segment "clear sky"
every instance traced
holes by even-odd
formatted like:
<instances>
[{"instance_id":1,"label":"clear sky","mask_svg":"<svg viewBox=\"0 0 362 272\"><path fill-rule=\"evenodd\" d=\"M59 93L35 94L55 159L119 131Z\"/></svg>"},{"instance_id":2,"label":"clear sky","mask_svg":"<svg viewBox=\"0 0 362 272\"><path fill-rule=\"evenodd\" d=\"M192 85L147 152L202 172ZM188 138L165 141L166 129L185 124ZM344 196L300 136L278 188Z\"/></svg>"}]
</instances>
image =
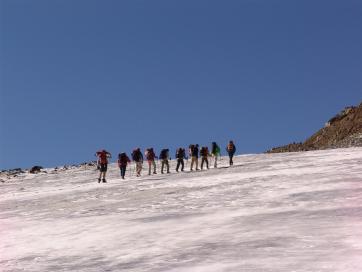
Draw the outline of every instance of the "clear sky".
<instances>
[{"instance_id":1,"label":"clear sky","mask_svg":"<svg viewBox=\"0 0 362 272\"><path fill-rule=\"evenodd\" d=\"M54 166L94 160L94 151L104 148L112 152L114 159L121 150L129 152L136 147L170 148L173 155L175 147L198 143L203 146L215 140L224 148L229 138L235 141L238 153L258 153L273 147L295 141L302 141L324 125L327 120L346 106L360 104L362 96L362 1L356 0L299 0L227 0L223 1L203 0L162 1L136 0L120 1L112 0L0 0L1 20L1 45L0 58L1 86L0 169L38 165Z\"/></svg>"}]
</instances>

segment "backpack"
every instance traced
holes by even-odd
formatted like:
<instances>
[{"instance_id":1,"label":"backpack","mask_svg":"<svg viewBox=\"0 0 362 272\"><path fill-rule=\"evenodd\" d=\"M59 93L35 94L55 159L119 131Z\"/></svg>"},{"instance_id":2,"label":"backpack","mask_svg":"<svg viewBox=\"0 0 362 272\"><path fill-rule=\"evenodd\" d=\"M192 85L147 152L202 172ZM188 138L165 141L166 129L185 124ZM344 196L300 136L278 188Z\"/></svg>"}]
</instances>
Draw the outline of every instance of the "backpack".
<instances>
[{"instance_id":1,"label":"backpack","mask_svg":"<svg viewBox=\"0 0 362 272\"><path fill-rule=\"evenodd\" d=\"M149 160L154 160L155 158L155 154L153 150L154 149L147 149L145 155L146 155L146 159Z\"/></svg>"},{"instance_id":2,"label":"backpack","mask_svg":"<svg viewBox=\"0 0 362 272\"><path fill-rule=\"evenodd\" d=\"M119 158L123 160L127 160L128 158L127 154L124 152L122 153L121 153Z\"/></svg>"},{"instance_id":3,"label":"backpack","mask_svg":"<svg viewBox=\"0 0 362 272\"><path fill-rule=\"evenodd\" d=\"M214 155L216 155L220 154L220 147L215 143L213 143L212 148L211 154L212 153Z\"/></svg>"},{"instance_id":4,"label":"backpack","mask_svg":"<svg viewBox=\"0 0 362 272\"><path fill-rule=\"evenodd\" d=\"M202 147L200 151L200 155L204 157L206 157L208 154L208 148L206 147Z\"/></svg>"},{"instance_id":5,"label":"backpack","mask_svg":"<svg viewBox=\"0 0 362 272\"><path fill-rule=\"evenodd\" d=\"M192 150L191 155L195 157L198 157L199 148L196 146L194 146Z\"/></svg>"},{"instance_id":6,"label":"backpack","mask_svg":"<svg viewBox=\"0 0 362 272\"><path fill-rule=\"evenodd\" d=\"M102 164L107 164L108 162L108 154L110 154L106 151L101 151L97 152L97 155L99 159L98 160L99 163Z\"/></svg>"},{"instance_id":7,"label":"backpack","mask_svg":"<svg viewBox=\"0 0 362 272\"><path fill-rule=\"evenodd\" d=\"M168 149L163 149L160 154L160 159L167 159L167 157Z\"/></svg>"},{"instance_id":8,"label":"backpack","mask_svg":"<svg viewBox=\"0 0 362 272\"><path fill-rule=\"evenodd\" d=\"M235 147L233 143L229 143L227 147L227 151L231 153L232 152L234 151Z\"/></svg>"},{"instance_id":9,"label":"backpack","mask_svg":"<svg viewBox=\"0 0 362 272\"><path fill-rule=\"evenodd\" d=\"M140 151L138 151L137 149L133 151L132 155L132 159L135 161L139 161L141 157L140 155Z\"/></svg>"},{"instance_id":10,"label":"backpack","mask_svg":"<svg viewBox=\"0 0 362 272\"><path fill-rule=\"evenodd\" d=\"M183 159L185 156L185 150L183 148L179 148L177 151L176 156L176 158Z\"/></svg>"},{"instance_id":11,"label":"backpack","mask_svg":"<svg viewBox=\"0 0 362 272\"><path fill-rule=\"evenodd\" d=\"M127 165L128 160L129 160L126 154L127 153L120 153L118 157L119 158L118 160L119 164L123 165Z\"/></svg>"}]
</instances>

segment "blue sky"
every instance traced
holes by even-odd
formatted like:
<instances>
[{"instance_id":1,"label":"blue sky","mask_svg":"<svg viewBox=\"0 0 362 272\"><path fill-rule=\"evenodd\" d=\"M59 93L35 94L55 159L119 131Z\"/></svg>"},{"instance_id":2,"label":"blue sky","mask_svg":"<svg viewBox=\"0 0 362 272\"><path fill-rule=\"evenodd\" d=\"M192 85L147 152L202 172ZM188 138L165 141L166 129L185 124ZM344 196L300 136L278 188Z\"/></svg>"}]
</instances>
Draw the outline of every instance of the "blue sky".
<instances>
[{"instance_id":1,"label":"blue sky","mask_svg":"<svg viewBox=\"0 0 362 272\"><path fill-rule=\"evenodd\" d=\"M1 86L0 169L37 165L54 166L94 160L94 151L104 148L112 152L114 159L121 150L129 152L136 147L155 147L157 151L166 146L172 150L179 146L187 146L191 143L206 145L215 140L224 147L229 139L236 141L237 153L258 153L275 146L304 140L322 126L327 120L346 106L359 104L362 99L362 2L357 0L333 1L247 0L229 1L195 0L191 1L91 0L1 0L1 45L0 58Z\"/></svg>"}]
</instances>

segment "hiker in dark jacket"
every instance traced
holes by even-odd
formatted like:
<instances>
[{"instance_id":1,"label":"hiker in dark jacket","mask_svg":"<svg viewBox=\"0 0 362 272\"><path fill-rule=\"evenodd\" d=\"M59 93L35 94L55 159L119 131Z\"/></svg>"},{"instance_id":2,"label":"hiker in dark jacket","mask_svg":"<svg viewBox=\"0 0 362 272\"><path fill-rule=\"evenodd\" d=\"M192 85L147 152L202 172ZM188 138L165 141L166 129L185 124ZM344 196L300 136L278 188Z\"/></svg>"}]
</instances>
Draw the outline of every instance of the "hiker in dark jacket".
<instances>
[{"instance_id":1,"label":"hiker in dark jacket","mask_svg":"<svg viewBox=\"0 0 362 272\"><path fill-rule=\"evenodd\" d=\"M197 143L194 147L192 144L190 149L191 157L191 165L190 170L193 171L193 166L195 162L196 170L200 170L198 168L199 149L199 145Z\"/></svg>"},{"instance_id":2,"label":"hiker in dark jacket","mask_svg":"<svg viewBox=\"0 0 362 272\"><path fill-rule=\"evenodd\" d=\"M126 170L128 163L132 162L131 161L129 158L126 153L120 153L118 156L118 166L119 166L122 179L124 179L125 178Z\"/></svg>"},{"instance_id":3,"label":"hiker in dark jacket","mask_svg":"<svg viewBox=\"0 0 362 272\"><path fill-rule=\"evenodd\" d=\"M175 156L177 160L176 172L177 170L177 173L180 166L181 164L181 171L184 171L184 159L188 159L186 158L185 149L183 148L178 148L176 152L176 156Z\"/></svg>"},{"instance_id":4,"label":"hiker in dark jacket","mask_svg":"<svg viewBox=\"0 0 362 272\"><path fill-rule=\"evenodd\" d=\"M228 146L227 144L226 150L229 156L229 162L230 166L233 165L233 157L236 151L236 148L233 142L234 141L229 141Z\"/></svg>"},{"instance_id":5,"label":"hiker in dark jacket","mask_svg":"<svg viewBox=\"0 0 362 272\"><path fill-rule=\"evenodd\" d=\"M167 172L168 173L170 173L169 168L169 149L163 149L160 154L159 158L161 161L161 174L165 173L164 172L163 169L164 171L164 167L166 164Z\"/></svg>"},{"instance_id":6,"label":"hiker in dark jacket","mask_svg":"<svg viewBox=\"0 0 362 272\"><path fill-rule=\"evenodd\" d=\"M204 163L206 163L206 166L208 170L209 168L208 158L209 154L208 147L202 147L200 151L201 161L201 171L203 168Z\"/></svg>"},{"instance_id":7,"label":"hiker in dark jacket","mask_svg":"<svg viewBox=\"0 0 362 272\"><path fill-rule=\"evenodd\" d=\"M132 156L133 161L136 163L136 175L138 178L141 174L143 162L143 156L141 151L140 148L138 148L133 151Z\"/></svg>"}]
</instances>

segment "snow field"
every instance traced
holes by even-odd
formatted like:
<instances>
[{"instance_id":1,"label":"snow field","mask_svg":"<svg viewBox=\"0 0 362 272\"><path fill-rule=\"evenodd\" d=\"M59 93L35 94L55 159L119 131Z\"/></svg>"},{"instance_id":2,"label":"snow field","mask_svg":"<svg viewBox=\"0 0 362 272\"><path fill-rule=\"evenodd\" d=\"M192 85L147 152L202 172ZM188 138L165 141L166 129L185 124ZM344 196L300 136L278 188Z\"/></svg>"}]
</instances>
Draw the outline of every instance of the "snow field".
<instances>
[{"instance_id":1,"label":"snow field","mask_svg":"<svg viewBox=\"0 0 362 272\"><path fill-rule=\"evenodd\" d=\"M141 178L132 177L122 180L115 164L111 164L107 184L97 184L98 172L90 166L54 173L49 168L47 174L25 174L0 185L0 271L211 271L362 271L362 148L343 149L296 153L249 155L235 157L234 167L226 168L227 158L223 158L219 168L195 172L175 173L175 161L171 163L171 174L147 176L145 169Z\"/></svg>"}]
</instances>

